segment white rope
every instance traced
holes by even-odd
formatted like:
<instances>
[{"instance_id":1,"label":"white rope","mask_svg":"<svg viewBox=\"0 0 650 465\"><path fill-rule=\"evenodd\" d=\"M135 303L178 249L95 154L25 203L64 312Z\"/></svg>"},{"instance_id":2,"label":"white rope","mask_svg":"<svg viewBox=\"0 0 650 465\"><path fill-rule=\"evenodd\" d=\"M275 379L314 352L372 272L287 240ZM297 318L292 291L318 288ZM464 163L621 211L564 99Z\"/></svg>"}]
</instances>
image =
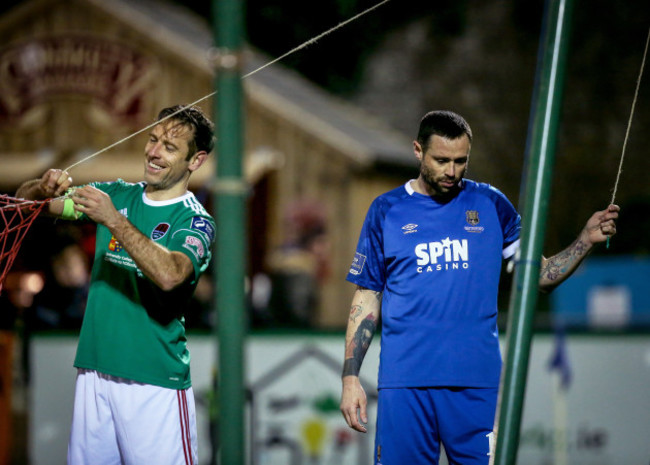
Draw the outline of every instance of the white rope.
<instances>
[{"instance_id":1,"label":"white rope","mask_svg":"<svg viewBox=\"0 0 650 465\"><path fill-rule=\"evenodd\" d=\"M640 85L644 69L648 49L648 45L650 42L650 29L649 29L641 66L637 81L636 88L632 105L628 122L625 136L620 160L618 170L610 204L614 204L615 199L621 174L627 144L636 104Z\"/></svg>"},{"instance_id":2,"label":"white rope","mask_svg":"<svg viewBox=\"0 0 650 465\"><path fill-rule=\"evenodd\" d=\"M377 4L344 21L324 32L306 41L293 49L250 72L242 76L242 79L247 78L260 71L270 66L292 54L305 48L310 45L315 43L322 38L328 35L378 8L391 0L383 0ZM184 110L212 97L218 93L214 91L183 107L171 114L133 133L69 166L64 170L67 172L73 168L107 151L156 126L162 122L173 117Z\"/></svg>"}]
</instances>

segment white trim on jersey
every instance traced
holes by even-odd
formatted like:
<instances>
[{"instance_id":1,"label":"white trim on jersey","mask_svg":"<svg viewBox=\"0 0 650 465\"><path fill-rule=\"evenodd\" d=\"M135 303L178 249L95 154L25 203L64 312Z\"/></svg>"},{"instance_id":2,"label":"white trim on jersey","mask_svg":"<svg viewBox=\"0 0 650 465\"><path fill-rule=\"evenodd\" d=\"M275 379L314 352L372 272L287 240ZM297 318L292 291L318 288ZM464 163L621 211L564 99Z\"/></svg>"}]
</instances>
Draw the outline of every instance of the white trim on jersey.
<instances>
[{"instance_id":1,"label":"white trim on jersey","mask_svg":"<svg viewBox=\"0 0 650 465\"><path fill-rule=\"evenodd\" d=\"M207 215L207 213L203 205L198 201L194 195L190 197L186 198L183 200L184 206L190 208L195 212L200 215Z\"/></svg>"},{"instance_id":2,"label":"white trim on jersey","mask_svg":"<svg viewBox=\"0 0 650 465\"><path fill-rule=\"evenodd\" d=\"M409 195L413 195L415 192L415 191L411 185L412 182L417 181L414 179L412 179L407 182L406 182L404 186L406 190Z\"/></svg>"},{"instance_id":3,"label":"white trim on jersey","mask_svg":"<svg viewBox=\"0 0 650 465\"><path fill-rule=\"evenodd\" d=\"M146 193L144 190L142 193L142 201L147 205L156 207L159 206L165 206L174 204L182 201L187 207L186 201L190 198L194 198L194 194L187 190L183 195L172 199L164 200L153 200L147 197Z\"/></svg>"},{"instance_id":4,"label":"white trim on jersey","mask_svg":"<svg viewBox=\"0 0 650 465\"><path fill-rule=\"evenodd\" d=\"M508 259L515 255L520 246L520 239L517 239L517 240L509 245L503 249L502 254L503 259Z\"/></svg>"}]
</instances>

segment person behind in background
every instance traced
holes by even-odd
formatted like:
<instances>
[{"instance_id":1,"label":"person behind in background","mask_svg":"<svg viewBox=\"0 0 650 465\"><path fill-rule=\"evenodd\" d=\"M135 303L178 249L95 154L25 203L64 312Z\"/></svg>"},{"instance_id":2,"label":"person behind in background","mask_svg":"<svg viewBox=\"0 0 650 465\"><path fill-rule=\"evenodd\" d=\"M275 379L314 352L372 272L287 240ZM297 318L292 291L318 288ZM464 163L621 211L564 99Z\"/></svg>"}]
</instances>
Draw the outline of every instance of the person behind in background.
<instances>
[{"instance_id":1,"label":"person behind in background","mask_svg":"<svg viewBox=\"0 0 650 465\"><path fill-rule=\"evenodd\" d=\"M378 386L379 391L375 451L375 464L438 464L442 442L450 464L488 464L494 441L493 429L501 368L497 321L497 295L502 259L511 259L519 247L520 217L509 200L495 187L463 178L471 154L472 132L466 120L450 111L435 111L426 114L421 121L417 139L413 143L415 155L420 165L418 178L376 198L368 211L347 279L356 285L347 326L342 386L341 411L348 425L357 431L366 432L367 400L359 379L361 364L381 318L381 349ZM611 204L607 209L593 214L575 241L564 251L548 259L542 257L539 283L541 290L551 290L567 278L595 245L615 233L619 207Z\"/></svg>"},{"instance_id":2,"label":"person behind in background","mask_svg":"<svg viewBox=\"0 0 650 465\"><path fill-rule=\"evenodd\" d=\"M73 330L80 329L86 305L90 273L88 257L78 243L78 238L72 235L59 234L51 241L54 245L49 258L49 265L45 273L44 286L40 292L34 296L34 301L26 317L25 332L56 329Z\"/></svg>"},{"instance_id":3,"label":"person behind in background","mask_svg":"<svg viewBox=\"0 0 650 465\"><path fill-rule=\"evenodd\" d=\"M49 214L67 219L91 220L97 223L96 246L88 297L74 365L78 369L72 426L68 450L68 464L148 463L165 464L198 464L195 409L190 373L190 355L187 349L183 313L201 274L209 265L215 230L215 222L188 189L190 175L200 168L212 150L214 125L198 108L175 106L161 110L144 149L144 181L133 184L122 181L95 183L75 188L67 198L59 198L73 185L69 174L57 169L48 170L41 178L24 183L15 195L29 199L56 198L49 203Z\"/></svg>"}]
</instances>

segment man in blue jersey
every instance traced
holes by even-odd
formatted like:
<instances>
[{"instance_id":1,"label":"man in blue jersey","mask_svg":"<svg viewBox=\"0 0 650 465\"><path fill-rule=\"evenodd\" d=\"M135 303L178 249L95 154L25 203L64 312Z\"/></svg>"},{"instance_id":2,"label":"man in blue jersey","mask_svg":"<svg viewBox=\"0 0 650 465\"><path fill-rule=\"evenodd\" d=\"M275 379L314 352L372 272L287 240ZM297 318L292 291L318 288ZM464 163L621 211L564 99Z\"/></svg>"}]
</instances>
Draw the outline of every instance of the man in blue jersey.
<instances>
[{"instance_id":1,"label":"man in blue jersey","mask_svg":"<svg viewBox=\"0 0 650 465\"><path fill-rule=\"evenodd\" d=\"M438 464L441 443L451 464L488 464L501 367L497 323L497 293L502 261L513 257L519 245L520 217L510 201L494 187L463 178L469 158L472 139L471 128L461 116L449 111L433 111L423 117L413 149L421 167L418 178L375 199L367 214L347 279L356 285L347 328L341 409L348 426L365 433L367 400L358 377L361 365L381 316L382 325L375 464L392 465ZM549 291L567 278L595 245L616 233L615 223L619 208L611 204L607 209L594 213L574 243L562 252L550 258L542 258L539 286Z\"/></svg>"},{"instance_id":2,"label":"man in blue jersey","mask_svg":"<svg viewBox=\"0 0 650 465\"><path fill-rule=\"evenodd\" d=\"M97 225L96 247L89 292L74 365L78 369L72 425L68 451L68 464L198 464L195 407L190 374L190 356L186 342L184 314L199 277L209 265L215 229L214 221L188 188L190 175L203 165L213 147L213 123L197 108L179 106L163 108L151 130L143 154L144 181L138 183L116 182L94 183L77 188L66 198L56 198L49 203L49 214L66 219L94 221ZM40 178L23 184L16 196L33 199L58 197L67 191L73 182L66 171L51 169Z\"/></svg>"}]
</instances>

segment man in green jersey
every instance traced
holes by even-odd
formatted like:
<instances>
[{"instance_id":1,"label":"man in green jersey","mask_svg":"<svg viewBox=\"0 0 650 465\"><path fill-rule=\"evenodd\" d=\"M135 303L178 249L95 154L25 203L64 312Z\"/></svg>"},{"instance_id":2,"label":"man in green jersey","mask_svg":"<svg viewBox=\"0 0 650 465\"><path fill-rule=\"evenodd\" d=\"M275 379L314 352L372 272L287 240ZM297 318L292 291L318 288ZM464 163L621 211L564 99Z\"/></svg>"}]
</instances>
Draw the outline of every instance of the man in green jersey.
<instances>
[{"instance_id":1,"label":"man in green jersey","mask_svg":"<svg viewBox=\"0 0 650 465\"><path fill-rule=\"evenodd\" d=\"M68 219L86 219L97 223L96 248L88 299L74 365L78 369L73 419L68 452L68 464L132 464L153 463L160 464L197 463L196 421L183 314L200 275L210 263L210 248L214 239L215 223L188 188L190 175L202 166L212 149L214 124L197 108L176 106L161 110L144 149L144 181L134 184L125 182L93 183L75 189L67 199L56 199L49 203L49 214ZM65 171L51 169L40 178L24 183L15 194L19 197L32 199L57 198L69 190L73 181Z\"/></svg>"}]
</instances>

